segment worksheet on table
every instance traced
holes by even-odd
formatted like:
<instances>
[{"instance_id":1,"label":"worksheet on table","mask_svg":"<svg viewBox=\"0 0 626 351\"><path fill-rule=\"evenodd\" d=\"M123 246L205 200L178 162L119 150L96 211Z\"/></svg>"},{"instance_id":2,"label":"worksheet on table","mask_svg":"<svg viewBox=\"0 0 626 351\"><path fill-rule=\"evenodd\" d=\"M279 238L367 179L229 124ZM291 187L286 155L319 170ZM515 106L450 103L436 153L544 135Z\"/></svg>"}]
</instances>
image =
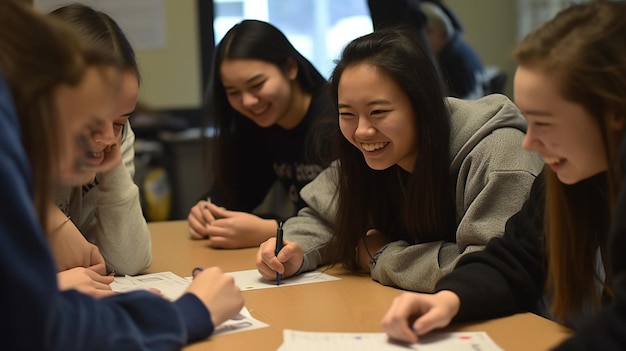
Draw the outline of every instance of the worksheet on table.
<instances>
[{"instance_id":1,"label":"worksheet on table","mask_svg":"<svg viewBox=\"0 0 626 351\"><path fill-rule=\"evenodd\" d=\"M111 285L112 290L118 292L126 292L138 290L144 290L157 289L162 296L173 301L180 297L191 282L191 278L183 278L171 272L161 272L156 273L134 276L115 277L114 281ZM244 306L238 314L225 322L216 327L212 337L221 335L267 327L267 324L254 318Z\"/></svg>"},{"instance_id":2,"label":"worksheet on table","mask_svg":"<svg viewBox=\"0 0 626 351\"><path fill-rule=\"evenodd\" d=\"M138 290L147 290L151 288L159 290L161 294L171 300L174 300L181 296L192 280L192 277L181 277L171 272L161 272L135 276L115 277L114 281L111 285L112 290L119 292ZM318 283L339 280L340 278L318 271L307 272L281 280L280 286L274 281L269 281L263 278L257 270L244 270L242 271L228 272L224 274L231 275L242 291L269 288L273 288L296 285L314 283Z\"/></svg>"},{"instance_id":3,"label":"worksheet on table","mask_svg":"<svg viewBox=\"0 0 626 351\"><path fill-rule=\"evenodd\" d=\"M160 273L155 273L133 276L121 276L115 277L113 283L110 285L113 291L122 292L137 290L142 290L157 289L161 295L173 301L182 295L185 290L190 284L190 280L181 277L171 272L158 272Z\"/></svg>"},{"instance_id":4,"label":"worksheet on table","mask_svg":"<svg viewBox=\"0 0 626 351\"><path fill-rule=\"evenodd\" d=\"M339 280L340 278L318 271L313 271L304 273L281 280L280 285L276 285L276 281L269 281L263 278L255 268L254 270L248 270L232 272L226 272L225 274L233 276L237 285L239 286L242 291L269 288L273 288L296 285L314 283L318 283Z\"/></svg>"},{"instance_id":5,"label":"worksheet on table","mask_svg":"<svg viewBox=\"0 0 626 351\"><path fill-rule=\"evenodd\" d=\"M458 351L503 351L485 332L435 332L422 337L417 344L401 344L390 341L385 333L345 333L323 332L311 332L286 329L283 332L283 343L276 351L312 351L316 350L333 351L351 350L370 351L383 351L387 350L394 351L406 350L435 351L453 350Z\"/></svg>"}]
</instances>

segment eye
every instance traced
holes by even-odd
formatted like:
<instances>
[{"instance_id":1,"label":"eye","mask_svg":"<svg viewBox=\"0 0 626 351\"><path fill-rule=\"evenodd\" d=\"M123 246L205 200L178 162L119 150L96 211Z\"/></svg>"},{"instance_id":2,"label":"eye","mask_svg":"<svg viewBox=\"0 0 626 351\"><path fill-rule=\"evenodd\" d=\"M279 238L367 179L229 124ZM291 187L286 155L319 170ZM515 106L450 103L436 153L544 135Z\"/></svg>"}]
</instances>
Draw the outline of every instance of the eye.
<instances>
[{"instance_id":1,"label":"eye","mask_svg":"<svg viewBox=\"0 0 626 351\"><path fill-rule=\"evenodd\" d=\"M386 110L378 109L377 110L373 110L370 114L370 115L375 116L380 116L385 114L389 112L390 112L390 110Z\"/></svg>"},{"instance_id":2,"label":"eye","mask_svg":"<svg viewBox=\"0 0 626 351\"><path fill-rule=\"evenodd\" d=\"M354 113L353 113L349 111L339 111L339 114L341 118L350 118L355 116Z\"/></svg>"},{"instance_id":3,"label":"eye","mask_svg":"<svg viewBox=\"0 0 626 351\"><path fill-rule=\"evenodd\" d=\"M262 82L255 84L252 86L251 87L252 90L257 90L261 89L264 85L266 81L262 81Z\"/></svg>"},{"instance_id":4,"label":"eye","mask_svg":"<svg viewBox=\"0 0 626 351\"><path fill-rule=\"evenodd\" d=\"M125 124L119 123L114 123L113 125L114 131L114 135L118 136L119 135L124 131Z\"/></svg>"},{"instance_id":5,"label":"eye","mask_svg":"<svg viewBox=\"0 0 626 351\"><path fill-rule=\"evenodd\" d=\"M550 123L541 121L536 121L532 122L532 125L536 127L547 127L551 125Z\"/></svg>"}]
</instances>

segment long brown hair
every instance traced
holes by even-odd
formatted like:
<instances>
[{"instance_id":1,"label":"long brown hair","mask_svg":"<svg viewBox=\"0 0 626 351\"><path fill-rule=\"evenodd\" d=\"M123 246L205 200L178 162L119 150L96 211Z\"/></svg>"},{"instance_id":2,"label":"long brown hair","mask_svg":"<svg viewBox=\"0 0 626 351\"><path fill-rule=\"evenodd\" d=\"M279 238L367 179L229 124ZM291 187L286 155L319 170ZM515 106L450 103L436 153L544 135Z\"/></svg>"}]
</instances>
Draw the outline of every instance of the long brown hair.
<instances>
[{"instance_id":1,"label":"long brown hair","mask_svg":"<svg viewBox=\"0 0 626 351\"><path fill-rule=\"evenodd\" d=\"M419 243L440 240L454 240L455 225L453 188L449 171L449 160L450 120L438 73L426 47L412 35L409 29L403 27L380 30L356 39L347 45L331 77L331 90L336 104L338 96L338 83L346 68L363 63L374 66L383 71L400 86L411 102L414 112L417 155L413 172L406 172L397 165L380 171L369 168L360 152L340 134L336 137L338 141L339 165L338 190L338 213L330 260L334 263L339 263L349 270L358 271L359 267L354 249L367 230L374 228L388 235L391 240L405 240L410 243Z\"/></svg>"},{"instance_id":2,"label":"long brown hair","mask_svg":"<svg viewBox=\"0 0 626 351\"><path fill-rule=\"evenodd\" d=\"M105 13L85 5L79 3L75 3L55 9L50 14L68 24L76 31L79 37L95 50L103 52L109 52L114 55L118 56L124 69L129 71L136 75L139 82L140 80L140 73L136 58L135 51L124 33L115 20Z\"/></svg>"},{"instance_id":3,"label":"long brown hair","mask_svg":"<svg viewBox=\"0 0 626 351\"><path fill-rule=\"evenodd\" d=\"M623 131L616 132L609 125L614 118L624 119L626 110L626 47L623 42L626 37L626 3L599 1L582 5L575 5L561 12L552 20L525 38L515 50L514 55L519 65L545 72L557 82L562 96L567 100L580 105L595 119L601 130L606 161L608 165L606 189L585 188L580 186L569 186L561 183L553 172L547 169L545 218L544 225L548 257L548 271L547 288L553 300L553 314L563 322L569 314L580 312L585 305L600 306L602 297L597 287L598 283L603 284L606 292L610 292L611 273L607 264L606 279L602 280L596 272L597 253L599 248L606 263L606 238L621 177L618 165L618 146Z\"/></svg>"},{"instance_id":4,"label":"long brown hair","mask_svg":"<svg viewBox=\"0 0 626 351\"><path fill-rule=\"evenodd\" d=\"M69 28L57 20L46 17L38 13L22 1L14 0L2 0L0 6L0 69L12 93L17 113L20 120L22 142L28 156L33 176L33 200L42 226L46 225L46 214L55 182L54 176L59 159L59 137L62 126L57 115L54 94L56 87L63 84L76 87L81 81L88 66L119 67L117 59L104 52L87 49Z\"/></svg>"}]
</instances>

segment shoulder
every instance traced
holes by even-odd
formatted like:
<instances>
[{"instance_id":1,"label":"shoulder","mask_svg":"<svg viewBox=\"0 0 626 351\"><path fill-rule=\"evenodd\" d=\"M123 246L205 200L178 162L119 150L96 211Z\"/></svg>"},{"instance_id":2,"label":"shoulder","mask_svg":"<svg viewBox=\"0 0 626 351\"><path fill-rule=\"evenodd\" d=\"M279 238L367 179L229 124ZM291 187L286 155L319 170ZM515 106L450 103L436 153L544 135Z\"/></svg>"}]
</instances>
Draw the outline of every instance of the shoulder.
<instances>
[{"instance_id":1,"label":"shoulder","mask_svg":"<svg viewBox=\"0 0 626 351\"><path fill-rule=\"evenodd\" d=\"M523 133L526 131L526 122L518 109L506 96L499 94L494 94L475 100L465 100L454 98L446 98L450 116L451 134L451 157L456 157L464 149L466 154L483 139L490 135L494 130L505 128L511 128L516 129Z\"/></svg>"}]
</instances>

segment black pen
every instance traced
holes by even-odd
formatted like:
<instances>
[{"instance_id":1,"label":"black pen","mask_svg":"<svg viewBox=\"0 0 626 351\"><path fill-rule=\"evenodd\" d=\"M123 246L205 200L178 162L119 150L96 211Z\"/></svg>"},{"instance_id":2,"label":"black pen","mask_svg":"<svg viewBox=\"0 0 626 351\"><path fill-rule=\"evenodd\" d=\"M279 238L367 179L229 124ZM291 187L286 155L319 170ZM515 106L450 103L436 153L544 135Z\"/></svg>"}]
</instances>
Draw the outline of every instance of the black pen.
<instances>
[{"instance_id":1,"label":"black pen","mask_svg":"<svg viewBox=\"0 0 626 351\"><path fill-rule=\"evenodd\" d=\"M277 230L276 239L275 255L277 256L283 246L283 222L279 221ZM277 272L276 275L276 281L277 285L280 285L281 275L281 274Z\"/></svg>"}]
</instances>

